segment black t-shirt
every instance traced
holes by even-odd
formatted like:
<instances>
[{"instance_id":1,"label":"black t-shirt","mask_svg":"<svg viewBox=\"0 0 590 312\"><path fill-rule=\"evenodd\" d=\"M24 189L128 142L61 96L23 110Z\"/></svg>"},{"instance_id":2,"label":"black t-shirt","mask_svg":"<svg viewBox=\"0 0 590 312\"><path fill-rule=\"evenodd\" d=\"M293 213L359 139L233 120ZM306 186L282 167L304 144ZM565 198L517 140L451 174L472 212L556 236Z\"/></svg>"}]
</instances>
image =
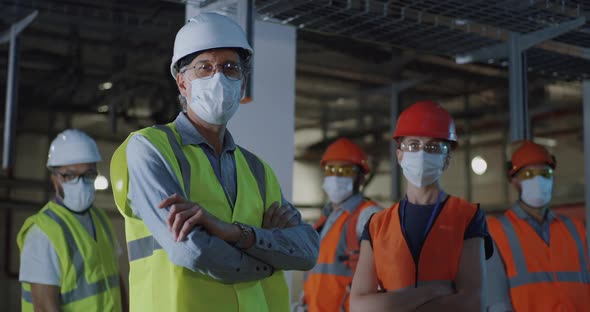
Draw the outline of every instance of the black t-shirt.
<instances>
[{"instance_id":1,"label":"black t-shirt","mask_svg":"<svg viewBox=\"0 0 590 312\"><path fill-rule=\"evenodd\" d=\"M425 240L424 233L435 205L416 205L408 202L405 208L404 224L406 241L415 261L416 262ZM488 229L485 214L481 208L478 208L476 213L469 224L464 235L464 240L476 237L480 237L484 238L486 259L489 259L493 253L493 244ZM373 243L370 236L369 225L371 221L370 219L366 225L360 240L367 240ZM439 209L438 214L444 207L446 200L442 203L443 208Z\"/></svg>"}]
</instances>

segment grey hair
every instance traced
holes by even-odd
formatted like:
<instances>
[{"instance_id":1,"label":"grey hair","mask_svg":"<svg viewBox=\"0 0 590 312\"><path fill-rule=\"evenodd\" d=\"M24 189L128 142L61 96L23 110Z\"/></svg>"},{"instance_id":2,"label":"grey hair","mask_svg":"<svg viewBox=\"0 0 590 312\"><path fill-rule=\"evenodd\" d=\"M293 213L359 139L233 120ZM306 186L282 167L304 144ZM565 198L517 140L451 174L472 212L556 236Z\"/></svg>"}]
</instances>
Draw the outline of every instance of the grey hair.
<instances>
[{"instance_id":1,"label":"grey hair","mask_svg":"<svg viewBox=\"0 0 590 312\"><path fill-rule=\"evenodd\" d=\"M173 68L175 74L179 73L184 68L193 62L194 59L200 54L210 50L201 51L195 52L184 57L177 61ZM249 51L239 48L235 49L239 56L241 65L246 69L248 69L250 65L251 59L251 55ZM186 112L188 103L186 99L183 95L179 93L177 98L182 110L182 112Z\"/></svg>"}]
</instances>

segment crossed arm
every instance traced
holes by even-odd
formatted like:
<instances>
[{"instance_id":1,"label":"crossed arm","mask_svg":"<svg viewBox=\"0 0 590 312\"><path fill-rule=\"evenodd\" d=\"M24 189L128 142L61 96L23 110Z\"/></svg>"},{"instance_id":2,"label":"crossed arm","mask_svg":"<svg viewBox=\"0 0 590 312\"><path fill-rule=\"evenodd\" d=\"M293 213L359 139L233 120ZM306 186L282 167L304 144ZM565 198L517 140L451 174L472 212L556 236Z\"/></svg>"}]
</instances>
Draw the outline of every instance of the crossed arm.
<instances>
[{"instance_id":1,"label":"crossed arm","mask_svg":"<svg viewBox=\"0 0 590 312\"><path fill-rule=\"evenodd\" d=\"M379 293L377 290L378 284L373 255L372 247L368 241L362 241L361 246L361 254L353 282L351 293L351 311L410 311L482 311L483 304L482 299L485 278L483 238L473 238L465 241L462 252L459 271L455 283L455 288L438 284L428 284L416 288L412 287L390 292Z\"/></svg>"},{"instance_id":2,"label":"crossed arm","mask_svg":"<svg viewBox=\"0 0 590 312\"><path fill-rule=\"evenodd\" d=\"M425 303L416 310L417 312L440 311L463 311L467 312L478 311L484 311L484 300L486 276L484 244L484 239L480 237L475 237L464 241L457 277L455 281L455 290L453 294L439 297Z\"/></svg>"},{"instance_id":3,"label":"crossed arm","mask_svg":"<svg viewBox=\"0 0 590 312\"><path fill-rule=\"evenodd\" d=\"M266 223L276 227L282 225L286 227L269 229L254 228L254 235L249 240L250 247L244 250L237 248L231 244L239 239L240 231L238 226L220 221L214 217L196 203L191 203L182 198L183 191L169 164L145 137L136 134L129 142L127 148L127 156L129 176L129 200L135 215L142 219L155 239L166 252L172 263L210 276L223 283L234 283L264 279L272 274L272 269L289 270L307 270L312 268L316 261L319 247L319 237L312 227L302 222L300 214L288 204L274 210L280 213ZM182 212L181 217L174 229L174 222L168 221L172 214L176 220L176 215ZM186 237L180 237L182 228ZM261 270L270 265L271 270ZM171 199L175 193L179 195ZM261 240L265 244L258 244ZM288 222L283 221L288 217Z\"/></svg>"}]
</instances>

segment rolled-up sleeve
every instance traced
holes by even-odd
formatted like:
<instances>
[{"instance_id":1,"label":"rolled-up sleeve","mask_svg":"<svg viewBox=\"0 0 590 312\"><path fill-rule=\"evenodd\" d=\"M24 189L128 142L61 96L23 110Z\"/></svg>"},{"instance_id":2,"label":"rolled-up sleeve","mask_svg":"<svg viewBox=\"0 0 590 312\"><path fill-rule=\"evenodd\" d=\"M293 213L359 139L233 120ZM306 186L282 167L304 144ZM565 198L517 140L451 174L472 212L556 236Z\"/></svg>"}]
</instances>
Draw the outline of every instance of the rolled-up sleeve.
<instances>
[{"instance_id":1,"label":"rolled-up sleeve","mask_svg":"<svg viewBox=\"0 0 590 312\"><path fill-rule=\"evenodd\" d=\"M129 186L128 199L135 215L143 221L155 239L167 254L170 261L176 265L207 275L223 283L236 283L263 279L271 275L274 268L262 261L253 257L234 247L217 237L209 235L203 228L199 227L190 232L185 240L181 242L175 242L168 228L166 221L169 209L158 209L159 202L176 193L185 197L181 186L171 167L166 160L160 153L144 136L136 134L129 140L126 151L129 176Z\"/></svg>"},{"instance_id":2,"label":"rolled-up sleeve","mask_svg":"<svg viewBox=\"0 0 590 312\"><path fill-rule=\"evenodd\" d=\"M317 232L313 227L302 220L301 215L297 210L298 225L292 227L280 229L269 229L253 228L255 233L256 241L252 247L246 250L248 254L269 264L278 270L298 270L305 271L310 270L315 266L319 251L319 236ZM290 203L283 198L282 202L291 205L291 209L295 209Z\"/></svg>"}]
</instances>

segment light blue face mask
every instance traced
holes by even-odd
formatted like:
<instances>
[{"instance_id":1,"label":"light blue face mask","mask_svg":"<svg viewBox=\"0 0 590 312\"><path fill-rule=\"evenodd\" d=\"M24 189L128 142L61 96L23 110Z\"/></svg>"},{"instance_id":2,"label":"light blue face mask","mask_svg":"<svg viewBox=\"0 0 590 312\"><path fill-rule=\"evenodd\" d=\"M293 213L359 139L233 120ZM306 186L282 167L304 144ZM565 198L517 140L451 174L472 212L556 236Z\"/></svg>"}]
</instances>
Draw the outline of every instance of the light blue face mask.
<instances>
[{"instance_id":1,"label":"light blue face mask","mask_svg":"<svg viewBox=\"0 0 590 312\"><path fill-rule=\"evenodd\" d=\"M217 125L225 125L234 115L237 111L240 104L242 80L230 80L222 73L217 72L213 77L206 79L195 79L191 81L191 100L189 104L192 111L200 118L210 124Z\"/></svg>"},{"instance_id":2,"label":"light blue face mask","mask_svg":"<svg viewBox=\"0 0 590 312\"><path fill-rule=\"evenodd\" d=\"M348 177L330 176L324 177L323 188L327 195L331 203L335 204L339 204L348 198L353 194L353 186L354 182L353 178Z\"/></svg>"},{"instance_id":3,"label":"light blue face mask","mask_svg":"<svg viewBox=\"0 0 590 312\"><path fill-rule=\"evenodd\" d=\"M83 178L79 178L77 182L71 183L63 183L61 184L64 194L63 203L66 207L74 212L79 213L85 212L87 210L91 207L94 201L95 197L95 191L93 183L85 183Z\"/></svg>"},{"instance_id":4,"label":"light blue face mask","mask_svg":"<svg viewBox=\"0 0 590 312\"><path fill-rule=\"evenodd\" d=\"M549 204L551 200L552 195L553 183L553 178L547 178L540 176L536 176L535 178L523 180L521 183L522 190L521 193L521 200L528 205L534 208L542 208Z\"/></svg>"}]
</instances>

